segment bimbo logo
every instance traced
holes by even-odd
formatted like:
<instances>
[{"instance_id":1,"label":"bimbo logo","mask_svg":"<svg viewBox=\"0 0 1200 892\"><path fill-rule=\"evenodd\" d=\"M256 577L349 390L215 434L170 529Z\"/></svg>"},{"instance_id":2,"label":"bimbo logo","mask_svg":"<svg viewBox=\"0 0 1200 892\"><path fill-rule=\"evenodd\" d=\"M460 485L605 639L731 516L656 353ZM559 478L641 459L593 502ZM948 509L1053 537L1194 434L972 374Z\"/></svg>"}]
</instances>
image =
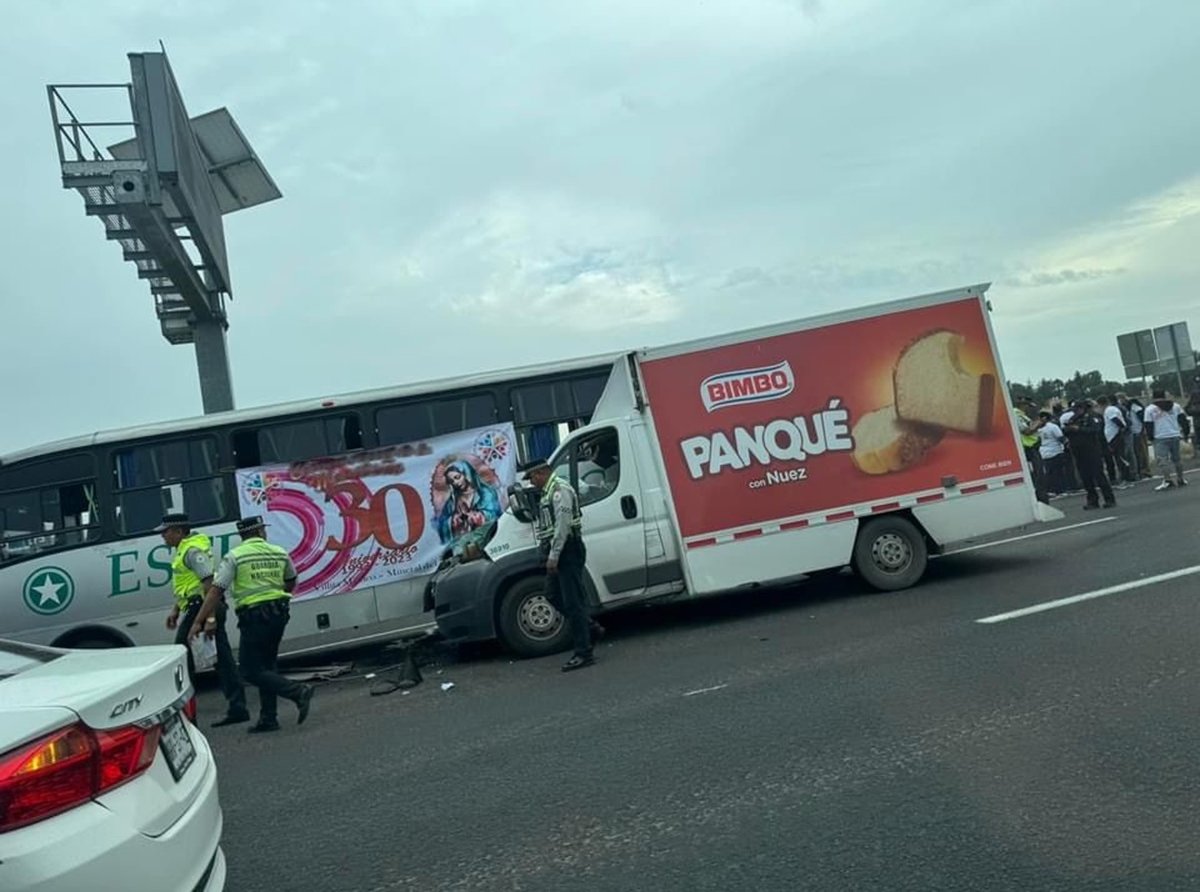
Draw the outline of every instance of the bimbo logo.
<instances>
[{"instance_id":1,"label":"bimbo logo","mask_svg":"<svg viewBox=\"0 0 1200 892\"><path fill-rule=\"evenodd\" d=\"M708 377L701 384L701 395L706 411L710 413L722 407L777 399L789 395L794 390L795 380L789 362L785 360L772 366L728 372Z\"/></svg>"}]
</instances>

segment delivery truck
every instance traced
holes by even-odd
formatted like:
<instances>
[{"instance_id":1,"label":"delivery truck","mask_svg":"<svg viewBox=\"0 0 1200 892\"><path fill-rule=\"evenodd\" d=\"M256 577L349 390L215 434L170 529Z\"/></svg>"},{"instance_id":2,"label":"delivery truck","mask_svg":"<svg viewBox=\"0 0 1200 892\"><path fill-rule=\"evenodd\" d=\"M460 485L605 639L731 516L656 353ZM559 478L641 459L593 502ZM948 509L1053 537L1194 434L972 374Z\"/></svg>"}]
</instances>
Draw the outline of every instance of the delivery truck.
<instances>
[{"instance_id":1,"label":"delivery truck","mask_svg":"<svg viewBox=\"0 0 1200 892\"><path fill-rule=\"evenodd\" d=\"M579 493L587 558L585 584L594 609L603 611L645 601L699 597L772 585L849 567L869 586L884 591L908 589L923 577L929 557L958 542L1062 515L1038 502L1020 443L989 320L986 284L624 355L616 361L589 423L569 434L548 461ZM563 619L544 595L544 562L534 535L535 502L518 485L507 510L475 545L452 558L431 578L426 597L441 632L452 643L498 639L513 653L532 657L564 649L571 639Z\"/></svg>"}]
</instances>

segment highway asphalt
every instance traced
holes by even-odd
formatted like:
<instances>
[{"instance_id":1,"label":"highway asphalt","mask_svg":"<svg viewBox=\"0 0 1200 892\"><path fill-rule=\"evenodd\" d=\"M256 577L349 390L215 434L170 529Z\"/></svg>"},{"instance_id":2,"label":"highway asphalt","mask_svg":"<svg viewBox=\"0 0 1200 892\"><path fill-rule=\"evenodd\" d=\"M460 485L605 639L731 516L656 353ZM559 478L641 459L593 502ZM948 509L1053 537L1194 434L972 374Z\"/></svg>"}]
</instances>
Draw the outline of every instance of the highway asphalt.
<instances>
[{"instance_id":1,"label":"highway asphalt","mask_svg":"<svg viewBox=\"0 0 1200 892\"><path fill-rule=\"evenodd\" d=\"M282 733L249 738L241 728L205 729L218 755L231 889L377 892L406 889L713 890L1177 890L1200 888L1200 720L1196 650L1200 637L1200 476L1191 488L1159 494L1144 484L1121 493L1114 512L1083 512L1076 498L1055 503L1069 515L1062 522L999 536L980 547L936 559L921 587L899 594L869 594L851 575L795 588L613 615L595 668L564 676L558 658L514 662L494 651L424 670L426 682L409 693L370 697L371 681L355 676L321 685L308 723L298 729L285 703ZM984 624L980 620L1052 601L1116 588L1112 593ZM208 689L200 698L203 721L221 714L220 694Z\"/></svg>"}]
</instances>

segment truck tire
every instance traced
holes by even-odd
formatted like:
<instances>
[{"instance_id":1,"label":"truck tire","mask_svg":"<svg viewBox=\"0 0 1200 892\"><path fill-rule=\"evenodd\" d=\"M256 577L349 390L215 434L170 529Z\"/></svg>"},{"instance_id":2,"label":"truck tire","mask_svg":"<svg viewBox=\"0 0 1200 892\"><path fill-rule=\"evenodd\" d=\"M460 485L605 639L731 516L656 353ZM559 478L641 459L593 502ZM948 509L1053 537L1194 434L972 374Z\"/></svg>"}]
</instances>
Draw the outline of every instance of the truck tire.
<instances>
[{"instance_id":1,"label":"truck tire","mask_svg":"<svg viewBox=\"0 0 1200 892\"><path fill-rule=\"evenodd\" d=\"M873 588L880 591L896 591L911 587L923 577L928 561L928 550L924 536L914 523L902 516L876 518L865 523L859 530L853 553L853 567L856 573Z\"/></svg>"},{"instance_id":2,"label":"truck tire","mask_svg":"<svg viewBox=\"0 0 1200 892\"><path fill-rule=\"evenodd\" d=\"M506 591L500 602L497 625L500 642L511 652L522 657L538 657L564 651L571 645L571 631L563 616L544 596L545 576L537 575L520 579Z\"/></svg>"}]
</instances>

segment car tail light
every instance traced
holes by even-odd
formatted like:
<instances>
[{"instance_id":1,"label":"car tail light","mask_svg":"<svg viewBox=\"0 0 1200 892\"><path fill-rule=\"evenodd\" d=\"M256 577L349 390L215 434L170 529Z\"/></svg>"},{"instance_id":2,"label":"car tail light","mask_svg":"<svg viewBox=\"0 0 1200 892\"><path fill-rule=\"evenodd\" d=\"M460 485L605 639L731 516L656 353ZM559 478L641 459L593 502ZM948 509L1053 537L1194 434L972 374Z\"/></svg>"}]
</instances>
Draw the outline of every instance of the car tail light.
<instances>
[{"instance_id":1,"label":"car tail light","mask_svg":"<svg viewBox=\"0 0 1200 892\"><path fill-rule=\"evenodd\" d=\"M0 757L0 833L41 821L83 804L95 797L143 773L154 762L162 727L144 728L129 726L120 729L94 731L80 723L57 731Z\"/></svg>"},{"instance_id":2,"label":"car tail light","mask_svg":"<svg viewBox=\"0 0 1200 892\"><path fill-rule=\"evenodd\" d=\"M0 832L14 829L53 816L89 800L94 792L96 743L91 734L80 724L62 730L0 758Z\"/></svg>"},{"instance_id":3,"label":"car tail light","mask_svg":"<svg viewBox=\"0 0 1200 892\"><path fill-rule=\"evenodd\" d=\"M103 730L94 732L99 746L98 763L98 793L105 792L135 777L148 769L154 760L161 733L161 726L155 726L147 729L131 726L115 730Z\"/></svg>"},{"instance_id":4,"label":"car tail light","mask_svg":"<svg viewBox=\"0 0 1200 892\"><path fill-rule=\"evenodd\" d=\"M197 705L195 697L191 696L186 702L183 707L183 712L188 719L192 724L196 724L197 714Z\"/></svg>"}]
</instances>

